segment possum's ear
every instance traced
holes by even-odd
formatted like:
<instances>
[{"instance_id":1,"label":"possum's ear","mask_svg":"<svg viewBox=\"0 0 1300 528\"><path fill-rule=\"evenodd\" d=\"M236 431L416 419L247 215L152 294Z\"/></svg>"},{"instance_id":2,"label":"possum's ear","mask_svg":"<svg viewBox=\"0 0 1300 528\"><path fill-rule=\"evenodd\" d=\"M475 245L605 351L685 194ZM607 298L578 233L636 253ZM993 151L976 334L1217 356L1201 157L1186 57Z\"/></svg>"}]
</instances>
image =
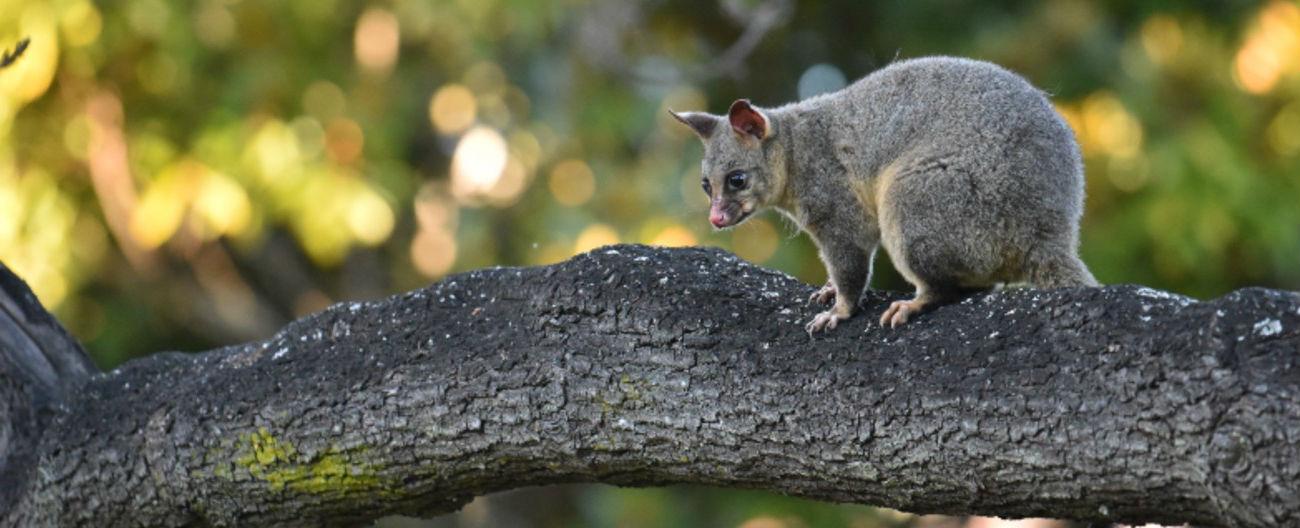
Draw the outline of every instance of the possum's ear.
<instances>
[{"instance_id":1,"label":"possum's ear","mask_svg":"<svg viewBox=\"0 0 1300 528\"><path fill-rule=\"evenodd\" d=\"M752 106L748 99L739 99L732 104L728 113L731 126L737 133L743 136L747 135L760 140L766 138L770 130L768 120L762 113Z\"/></svg>"},{"instance_id":2,"label":"possum's ear","mask_svg":"<svg viewBox=\"0 0 1300 528\"><path fill-rule=\"evenodd\" d=\"M688 126L702 139L708 139L717 127L720 117L701 112L685 112L679 113L675 112L670 109L669 113L680 122Z\"/></svg>"}]
</instances>

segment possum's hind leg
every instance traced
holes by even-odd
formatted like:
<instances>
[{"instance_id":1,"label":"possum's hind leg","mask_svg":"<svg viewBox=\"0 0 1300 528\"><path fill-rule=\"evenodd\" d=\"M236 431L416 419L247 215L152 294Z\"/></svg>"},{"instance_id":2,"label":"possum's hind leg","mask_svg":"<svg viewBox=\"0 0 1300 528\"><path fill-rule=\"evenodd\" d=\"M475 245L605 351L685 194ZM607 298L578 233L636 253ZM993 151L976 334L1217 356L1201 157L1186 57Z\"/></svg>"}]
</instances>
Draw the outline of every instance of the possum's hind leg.
<instances>
[{"instance_id":1,"label":"possum's hind leg","mask_svg":"<svg viewBox=\"0 0 1300 528\"><path fill-rule=\"evenodd\" d=\"M963 204L955 203L944 209L932 202L932 189L936 184L933 175L923 174L899 175L898 184L887 188L888 199L882 201L879 210L882 241L896 269L905 280L917 288L914 299L894 302L880 315L881 326L898 327L917 315L941 305L955 302L969 295L989 289L994 283L992 270L996 268L997 259L989 244L969 243L980 239L983 234L978 225L969 219L975 216L960 210Z\"/></svg>"}]
</instances>

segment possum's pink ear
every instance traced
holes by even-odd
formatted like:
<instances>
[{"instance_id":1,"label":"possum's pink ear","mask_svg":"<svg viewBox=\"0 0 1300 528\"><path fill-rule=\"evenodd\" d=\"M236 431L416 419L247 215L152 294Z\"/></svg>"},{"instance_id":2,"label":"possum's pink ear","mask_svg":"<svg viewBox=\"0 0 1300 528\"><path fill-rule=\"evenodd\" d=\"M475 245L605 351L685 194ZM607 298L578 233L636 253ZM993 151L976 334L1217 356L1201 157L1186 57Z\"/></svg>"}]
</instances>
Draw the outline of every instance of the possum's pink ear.
<instances>
[{"instance_id":1,"label":"possum's pink ear","mask_svg":"<svg viewBox=\"0 0 1300 528\"><path fill-rule=\"evenodd\" d=\"M729 120L732 127L738 134L751 136L762 141L767 136L769 131L768 120L764 115L752 106L748 99L739 99L732 104L729 111Z\"/></svg>"},{"instance_id":2,"label":"possum's pink ear","mask_svg":"<svg viewBox=\"0 0 1300 528\"><path fill-rule=\"evenodd\" d=\"M670 109L669 113L680 122L688 126L702 139L708 139L712 134L721 118L720 117L701 112L686 112L678 113Z\"/></svg>"}]
</instances>

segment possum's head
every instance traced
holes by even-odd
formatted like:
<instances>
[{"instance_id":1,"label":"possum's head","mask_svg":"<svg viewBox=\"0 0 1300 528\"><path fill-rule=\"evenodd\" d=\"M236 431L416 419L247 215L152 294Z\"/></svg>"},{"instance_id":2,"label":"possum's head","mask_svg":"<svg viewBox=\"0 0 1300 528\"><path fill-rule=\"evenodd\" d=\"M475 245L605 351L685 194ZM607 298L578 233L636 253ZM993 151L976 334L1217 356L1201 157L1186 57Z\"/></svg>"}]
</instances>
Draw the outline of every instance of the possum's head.
<instances>
[{"instance_id":1,"label":"possum's head","mask_svg":"<svg viewBox=\"0 0 1300 528\"><path fill-rule=\"evenodd\" d=\"M710 222L717 228L728 228L741 223L760 208L774 204L781 190L780 168L772 167L767 148L773 137L771 123L765 114L745 100L738 100L732 104L727 117L698 112L669 112L677 119L691 128L703 140L704 152L702 163L702 187L710 199Z\"/></svg>"}]
</instances>

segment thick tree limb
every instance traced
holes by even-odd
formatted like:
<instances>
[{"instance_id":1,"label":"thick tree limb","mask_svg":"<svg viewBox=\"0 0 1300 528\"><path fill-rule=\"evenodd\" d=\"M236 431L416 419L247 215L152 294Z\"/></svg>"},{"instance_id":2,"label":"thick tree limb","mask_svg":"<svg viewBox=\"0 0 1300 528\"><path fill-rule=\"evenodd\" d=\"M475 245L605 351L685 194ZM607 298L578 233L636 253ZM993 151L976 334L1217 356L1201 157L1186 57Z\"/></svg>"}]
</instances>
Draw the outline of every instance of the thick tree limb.
<instances>
[{"instance_id":1,"label":"thick tree limb","mask_svg":"<svg viewBox=\"0 0 1300 528\"><path fill-rule=\"evenodd\" d=\"M63 402L96 371L85 352L39 303L25 283L0 263L0 512L7 511L32 484L31 478L38 463L40 435L50 421L64 412Z\"/></svg>"},{"instance_id":2,"label":"thick tree limb","mask_svg":"<svg viewBox=\"0 0 1300 528\"><path fill-rule=\"evenodd\" d=\"M889 299L873 291L864 301L865 314L814 340L801 330L815 308L803 306L811 287L715 250L620 247L601 249L554 267L480 270L380 302L339 305L292 324L270 340L192 355L159 354L89 378L43 429L19 492L0 502L0 517L7 526L348 524L392 512L425 514L452 511L476 495L528 485L588 481L633 485L688 483L765 489L826 500L861 502L913 511L1231 526L1296 526L1300 517L1300 295L1253 288L1203 303L1140 287L997 292L947 306L892 331L871 322Z\"/></svg>"}]
</instances>

